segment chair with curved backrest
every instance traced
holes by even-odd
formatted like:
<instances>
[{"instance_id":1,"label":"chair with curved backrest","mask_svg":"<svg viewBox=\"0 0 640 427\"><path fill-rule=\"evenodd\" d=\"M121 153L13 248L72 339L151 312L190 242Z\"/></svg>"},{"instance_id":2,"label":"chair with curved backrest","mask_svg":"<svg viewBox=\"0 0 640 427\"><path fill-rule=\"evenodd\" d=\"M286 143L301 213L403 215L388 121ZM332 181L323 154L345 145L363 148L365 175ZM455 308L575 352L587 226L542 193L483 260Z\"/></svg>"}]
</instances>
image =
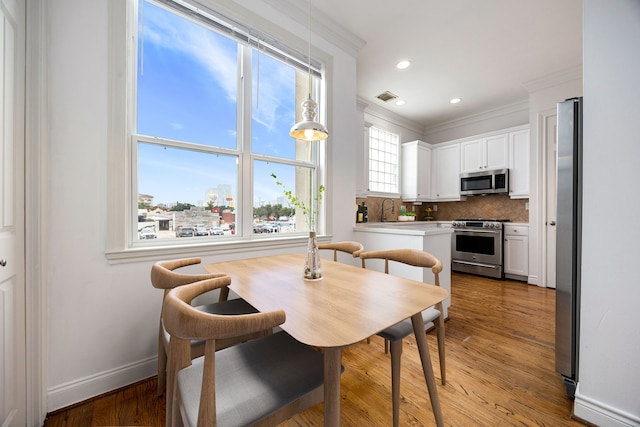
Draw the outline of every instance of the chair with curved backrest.
<instances>
[{"instance_id":1,"label":"chair with curved backrest","mask_svg":"<svg viewBox=\"0 0 640 427\"><path fill-rule=\"evenodd\" d=\"M318 249L323 250L333 250L333 260L338 262L338 252L343 252L351 255L356 259L364 249L363 245L361 243L353 241L343 241L341 242L335 242L330 243L318 244Z\"/></svg>"},{"instance_id":2,"label":"chair with curved backrest","mask_svg":"<svg viewBox=\"0 0 640 427\"><path fill-rule=\"evenodd\" d=\"M157 262L151 268L151 283L155 288L164 290L163 300L171 289L206 279L224 276L220 273L187 274L174 271L178 268L201 263L201 258L189 258ZM229 292L228 286L221 286L218 302L196 307L202 311L220 314L241 314L258 312L255 308L242 299L235 299L227 300ZM166 377L168 338L163 326L163 314L161 310L159 326L158 343L158 397L164 393L166 386ZM258 333L225 341L218 344L219 348L231 345L270 333L270 331L263 331L263 333ZM204 349L204 343L196 341L192 343L192 357L202 356Z\"/></svg>"},{"instance_id":3,"label":"chair with curved backrest","mask_svg":"<svg viewBox=\"0 0 640 427\"><path fill-rule=\"evenodd\" d=\"M442 262L429 253L421 250L409 249L393 249L380 251L362 252L359 255L362 260L362 267L366 268L365 259L384 259L385 273L389 274L389 260L413 266L431 269L434 275L434 285L439 286L439 274L442 270ZM402 350L402 339L414 332L410 318L403 321L376 334L385 339L385 347L387 342L391 343L392 375L393 421L395 427L399 425L399 408L400 362ZM423 311L422 315L425 327L430 327L432 323L436 327L441 376L442 385L446 384L444 340L445 335L442 302Z\"/></svg>"},{"instance_id":4,"label":"chair with curved backrest","mask_svg":"<svg viewBox=\"0 0 640 427\"><path fill-rule=\"evenodd\" d=\"M189 304L194 297L231 281L228 276L210 279L179 287L169 292L164 303L164 324L170 335L168 370L169 383L174 385L173 390L167 390L167 426L180 425L179 418L186 427L215 426L275 425L284 421L293 415L323 400L323 359L322 354L297 341L283 331L223 349L218 351L218 342L240 335L248 335L281 325L285 320L285 313L281 310L270 312L239 315L220 315L201 312ZM205 340L205 356L192 360L190 356L190 340Z\"/></svg>"}]
</instances>

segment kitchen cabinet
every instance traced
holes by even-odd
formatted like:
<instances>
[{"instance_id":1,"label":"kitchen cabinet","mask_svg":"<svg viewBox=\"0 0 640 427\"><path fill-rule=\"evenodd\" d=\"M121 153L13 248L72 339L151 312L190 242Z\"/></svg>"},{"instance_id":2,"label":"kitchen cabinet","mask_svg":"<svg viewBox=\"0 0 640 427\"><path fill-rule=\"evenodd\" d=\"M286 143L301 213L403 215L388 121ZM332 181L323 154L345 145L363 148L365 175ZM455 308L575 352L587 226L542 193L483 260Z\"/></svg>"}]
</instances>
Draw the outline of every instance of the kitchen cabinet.
<instances>
[{"instance_id":1,"label":"kitchen cabinet","mask_svg":"<svg viewBox=\"0 0 640 427\"><path fill-rule=\"evenodd\" d=\"M425 142L419 141L415 141L402 144L402 197L403 201L431 201L431 175L432 171L431 162L431 149Z\"/></svg>"},{"instance_id":2,"label":"kitchen cabinet","mask_svg":"<svg viewBox=\"0 0 640 427\"><path fill-rule=\"evenodd\" d=\"M529 176L530 154L530 130L527 128L508 133L510 158L509 162L510 176L510 187L509 196L512 198L529 198Z\"/></svg>"},{"instance_id":3,"label":"kitchen cabinet","mask_svg":"<svg viewBox=\"0 0 640 427\"><path fill-rule=\"evenodd\" d=\"M495 169L503 169L508 167L509 159L509 152L508 135L506 134L499 134L486 137L461 143L461 172L464 173Z\"/></svg>"},{"instance_id":4,"label":"kitchen cabinet","mask_svg":"<svg viewBox=\"0 0 640 427\"><path fill-rule=\"evenodd\" d=\"M529 241L528 236L528 226L524 225L514 225L510 224L504 226L504 273L506 278L525 281L528 281L528 264L529 252L528 245Z\"/></svg>"},{"instance_id":5,"label":"kitchen cabinet","mask_svg":"<svg viewBox=\"0 0 640 427\"><path fill-rule=\"evenodd\" d=\"M434 180L432 194L432 200L445 201L460 201L460 143L435 148L432 151L432 161L434 173Z\"/></svg>"}]
</instances>

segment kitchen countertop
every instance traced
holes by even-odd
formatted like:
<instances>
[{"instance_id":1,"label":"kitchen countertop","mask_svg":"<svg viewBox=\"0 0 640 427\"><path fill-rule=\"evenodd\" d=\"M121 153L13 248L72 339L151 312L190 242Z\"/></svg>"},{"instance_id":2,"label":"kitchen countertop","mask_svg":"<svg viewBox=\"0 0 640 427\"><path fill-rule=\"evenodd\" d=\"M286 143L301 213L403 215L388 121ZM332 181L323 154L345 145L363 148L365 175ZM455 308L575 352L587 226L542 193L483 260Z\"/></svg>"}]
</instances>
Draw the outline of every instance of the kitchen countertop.
<instances>
[{"instance_id":1,"label":"kitchen countertop","mask_svg":"<svg viewBox=\"0 0 640 427\"><path fill-rule=\"evenodd\" d=\"M354 227L354 231L359 232L364 232L388 234L417 235L428 236L426 235L450 234L452 230L450 227L443 227L440 222L430 221L409 221L401 222L371 222L358 224Z\"/></svg>"}]
</instances>

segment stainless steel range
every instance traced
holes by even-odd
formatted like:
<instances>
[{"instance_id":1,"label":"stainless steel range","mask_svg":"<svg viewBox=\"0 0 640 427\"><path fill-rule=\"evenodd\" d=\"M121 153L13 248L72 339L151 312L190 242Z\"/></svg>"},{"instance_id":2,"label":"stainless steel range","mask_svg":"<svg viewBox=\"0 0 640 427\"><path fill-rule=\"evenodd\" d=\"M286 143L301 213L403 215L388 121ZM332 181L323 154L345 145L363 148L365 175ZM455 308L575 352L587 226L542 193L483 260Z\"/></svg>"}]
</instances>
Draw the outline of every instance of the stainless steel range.
<instances>
[{"instance_id":1,"label":"stainless steel range","mask_svg":"<svg viewBox=\"0 0 640 427\"><path fill-rule=\"evenodd\" d=\"M497 219L459 219L452 222L453 231L452 236L452 271L476 274L500 279L504 278L503 265L503 223L511 220Z\"/></svg>"}]
</instances>

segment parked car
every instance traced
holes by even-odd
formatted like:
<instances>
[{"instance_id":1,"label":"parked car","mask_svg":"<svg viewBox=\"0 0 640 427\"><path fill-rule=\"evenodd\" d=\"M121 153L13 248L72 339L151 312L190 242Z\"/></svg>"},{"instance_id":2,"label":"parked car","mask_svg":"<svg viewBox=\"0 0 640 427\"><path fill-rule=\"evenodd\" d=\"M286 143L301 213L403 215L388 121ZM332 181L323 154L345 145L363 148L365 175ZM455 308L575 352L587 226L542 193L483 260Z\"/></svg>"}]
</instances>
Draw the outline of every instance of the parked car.
<instances>
[{"instance_id":1,"label":"parked car","mask_svg":"<svg viewBox=\"0 0 640 427\"><path fill-rule=\"evenodd\" d=\"M204 226L196 226L194 230L194 235L197 236L205 236L209 235L209 233Z\"/></svg>"},{"instance_id":2,"label":"parked car","mask_svg":"<svg viewBox=\"0 0 640 427\"><path fill-rule=\"evenodd\" d=\"M141 230L139 234L139 238L142 240L147 239L153 239L157 238L157 234L153 228L146 227Z\"/></svg>"},{"instance_id":3,"label":"parked car","mask_svg":"<svg viewBox=\"0 0 640 427\"><path fill-rule=\"evenodd\" d=\"M224 230L220 227L211 227L209 231L210 235L224 235Z\"/></svg>"},{"instance_id":4,"label":"parked car","mask_svg":"<svg viewBox=\"0 0 640 427\"><path fill-rule=\"evenodd\" d=\"M194 234L194 229L191 227L178 227L176 230L176 237L192 237Z\"/></svg>"}]
</instances>

